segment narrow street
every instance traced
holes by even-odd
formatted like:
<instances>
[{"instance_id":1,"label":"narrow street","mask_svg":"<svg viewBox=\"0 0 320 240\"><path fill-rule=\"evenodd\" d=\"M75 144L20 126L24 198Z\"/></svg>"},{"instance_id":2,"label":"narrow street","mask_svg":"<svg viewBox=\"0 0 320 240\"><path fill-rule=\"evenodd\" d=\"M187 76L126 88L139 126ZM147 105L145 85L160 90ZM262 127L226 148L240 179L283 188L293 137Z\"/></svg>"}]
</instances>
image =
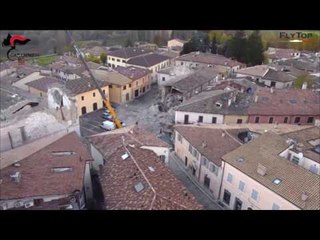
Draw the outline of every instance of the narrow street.
<instances>
[{"instance_id":1,"label":"narrow street","mask_svg":"<svg viewBox=\"0 0 320 240\"><path fill-rule=\"evenodd\" d=\"M175 155L171 153L170 156L169 163L169 167L174 174L184 185L196 198L204 207L207 210L223 210L223 208L218 205L217 202L204 191L200 188L199 183L195 182L191 177L189 177L183 165Z\"/></svg>"}]
</instances>

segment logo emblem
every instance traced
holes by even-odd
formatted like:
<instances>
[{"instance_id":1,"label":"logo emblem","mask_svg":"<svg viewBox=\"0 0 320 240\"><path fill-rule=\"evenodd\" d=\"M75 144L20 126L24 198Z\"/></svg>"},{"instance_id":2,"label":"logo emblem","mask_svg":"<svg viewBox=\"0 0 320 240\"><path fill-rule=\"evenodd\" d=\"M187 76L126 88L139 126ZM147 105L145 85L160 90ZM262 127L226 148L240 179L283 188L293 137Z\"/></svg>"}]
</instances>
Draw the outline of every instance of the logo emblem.
<instances>
[{"instance_id":1,"label":"logo emblem","mask_svg":"<svg viewBox=\"0 0 320 240\"><path fill-rule=\"evenodd\" d=\"M7 56L9 60L14 60L10 58L10 52L16 49L16 45L24 45L31 41L30 39L20 35L12 36L9 34L6 36L8 37L3 40L2 45L4 47L10 47L10 48L7 53Z\"/></svg>"}]
</instances>

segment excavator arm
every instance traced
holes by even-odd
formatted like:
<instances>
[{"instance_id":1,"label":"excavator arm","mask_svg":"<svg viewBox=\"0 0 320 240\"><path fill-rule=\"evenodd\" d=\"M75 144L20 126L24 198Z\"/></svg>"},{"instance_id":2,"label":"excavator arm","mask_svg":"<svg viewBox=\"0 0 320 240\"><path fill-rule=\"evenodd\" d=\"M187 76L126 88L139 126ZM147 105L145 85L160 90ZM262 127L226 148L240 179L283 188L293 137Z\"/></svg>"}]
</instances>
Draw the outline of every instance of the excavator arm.
<instances>
[{"instance_id":1,"label":"excavator arm","mask_svg":"<svg viewBox=\"0 0 320 240\"><path fill-rule=\"evenodd\" d=\"M109 99L107 98L106 97L104 93L101 89L98 82L89 68L84 58L79 50L75 44L75 42L70 32L68 31L66 31L68 37L71 42L71 44L75 50L80 59L84 65L86 70L87 70L92 80L99 92L103 100L104 105L109 111L112 117L117 128L122 128L122 126L121 122L118 118L115 111L111 105Z\"/></svg>"}]
</instances>

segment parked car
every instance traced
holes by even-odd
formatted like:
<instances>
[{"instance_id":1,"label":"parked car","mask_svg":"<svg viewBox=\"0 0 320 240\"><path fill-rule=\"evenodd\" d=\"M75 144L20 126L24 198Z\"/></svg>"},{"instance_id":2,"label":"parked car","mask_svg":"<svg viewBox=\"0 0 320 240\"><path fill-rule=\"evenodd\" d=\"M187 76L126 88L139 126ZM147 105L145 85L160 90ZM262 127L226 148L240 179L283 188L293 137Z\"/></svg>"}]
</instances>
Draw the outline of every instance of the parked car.
<instances>
[{"instance_id":1,"label":"parked car","mask_svg":"<svg viewBox=\"0 0 320 240\"><path fill-rule=\"evenodd\" d=\"M113 118L111 114L109 113L104 112L102 116L103 118L109 120L113 120Z\"/></svg>"},{"instance_id":2,"label":"parked car","mask_svg":"<svg viewBox=\"0 0 320 240\"><path fill-rule=\"evenodd\" d=\"M107 120L103 122L102 123L100 126L102 128L108 131L116 129L116 127L114 123L110 121Z\"/></svg>"}]
</instances>

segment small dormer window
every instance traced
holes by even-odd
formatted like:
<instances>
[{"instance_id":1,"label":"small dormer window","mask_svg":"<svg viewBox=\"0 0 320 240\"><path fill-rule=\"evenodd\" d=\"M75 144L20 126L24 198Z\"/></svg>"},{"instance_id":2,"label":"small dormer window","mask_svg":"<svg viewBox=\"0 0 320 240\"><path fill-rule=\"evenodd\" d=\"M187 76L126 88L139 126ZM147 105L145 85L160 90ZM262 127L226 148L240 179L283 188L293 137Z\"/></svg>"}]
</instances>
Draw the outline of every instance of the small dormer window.
<instances>
[{"instance_id":1,"label":"small dormer window","mask_svg":"<svg viewBox=\"0 0 320 240\"><path fill-rule=\"evenodd\" d=\"M222 102L219 102L219 101L215 103L215 105L217 108L221 108L222 106Z\"/></svg>"}]
</instances>

